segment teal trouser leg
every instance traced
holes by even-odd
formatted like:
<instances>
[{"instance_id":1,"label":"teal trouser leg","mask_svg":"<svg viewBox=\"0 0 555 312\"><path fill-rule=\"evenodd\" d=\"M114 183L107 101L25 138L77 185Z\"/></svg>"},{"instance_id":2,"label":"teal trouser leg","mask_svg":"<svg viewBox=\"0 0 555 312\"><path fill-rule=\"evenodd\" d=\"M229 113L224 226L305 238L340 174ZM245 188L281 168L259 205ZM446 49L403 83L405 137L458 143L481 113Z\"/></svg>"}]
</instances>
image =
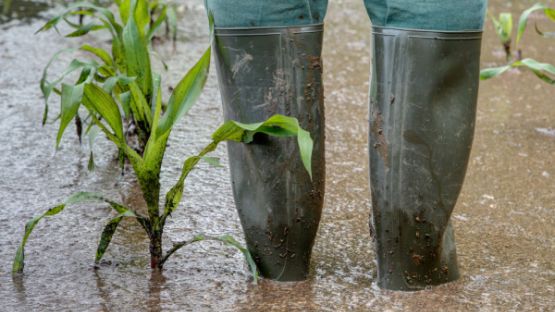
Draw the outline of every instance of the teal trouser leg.
<instances>
[{"instance_id":1,"label":"teal trouser leg","mask_svg":"<svg viewBox=\"0 0 555 312\"><path fill-rule=\"evenodd\" d=\"M327 10L328 0L205 0L206 8L214 14L216 27L250 27L273 26L289 26L319 24L323 22Z\"/></svg>"},{"instance_id":2,"label":"teal trouser leg","mask_svg":"<svg viewBox=\"0 0 555 312\"><path fill-rule=\"evenodd\" d=\"M322 23L327 5L327 0L207 0L207 9L214 14L216 28L213 48L221 92L225 118L247 123L260 122L277 113L296 117L303 128L309 131L314 142L312 180L303 167L296 139L256 136L252 144L241 144L229 143L228 148L232 185L235 203L245 235L246 243L263 277L280 281L297 281L306 279L309 273L311 253L320 220L323 204L325 180L325 149L324 98L321 57L323 33Z\"/></svg>"},{"instance_id":3,"label":"teal trouser leg","mask_svg":"<svg viewBox=\"0 0 555 312\"><path fill-rule=\"evenodd\" d=\"M487 5L487 0L380 0L364 0L369 15L374 26L415 29L424 30L449 31L477 30L481 30L483 27Z\"/></svg>"},{"instance_id":4,"label":"teal trouser leg","mask_svg":"<svg viewBox=\"0 0 555 312\"><path fill-rule=\"evenodd\" d=\"M370 173L373 211L371 226L375 241L378 266L378 283L380 287L396 290L415 290L456 280L459 276L454 235L450 219L464 181L473 138L478 90L481 32L486 1L470 0L389 1L367 0L366 4L373 23L372 39L373 63L370 102Z\"/></svg>"}]
</instances>

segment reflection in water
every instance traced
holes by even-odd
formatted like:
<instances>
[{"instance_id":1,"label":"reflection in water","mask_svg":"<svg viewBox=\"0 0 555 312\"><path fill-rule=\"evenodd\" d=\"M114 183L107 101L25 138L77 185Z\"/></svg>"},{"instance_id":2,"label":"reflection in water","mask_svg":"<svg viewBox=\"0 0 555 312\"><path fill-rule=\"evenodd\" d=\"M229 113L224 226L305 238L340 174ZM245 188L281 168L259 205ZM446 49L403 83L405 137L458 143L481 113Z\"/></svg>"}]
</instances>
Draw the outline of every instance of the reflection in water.
<instances>
[{"instance_id":1,"label":"reflection in water","mask_svg":"<svg viewBox=\"0 0 555 312\"><path fill-rule=\"evenodd\" d=\"M161 311L161 292L164 288L166 280L162 272L158 271L153 271L149 283L149 292L148 301L146 304L151 312L157 312Z\"/></svg>"},{"instance_id":2,"label":"reflection in water","mask_svg":"<svg viewBox=\"0 0 555 312\"><path fill-rule=\"evenodd\" d=\"M110 297L108 289L104 280L100 275L100 273L98 269L94 270L96 285L96 287L98 291L98 294L102 301L100 304L101 308L101 311L110 311L109 307Z\"/></svg>"},{"instance_id":3,"label":"reflection in water","mask_svg":"<svg viewBox=\"0 0 555 312\"><path fill-rule=\"evenodd\" d=\"M17 275L12 275L12 280L16 295L16 298L19 304L24 305L27 301L26 294L25 279L23 274L15 274Z\"/></svg>"},{"instance_id":4,"label":"reflection in water","mask_svg":"<svg viewBox=\"0 0 555 312\"><path fill-rule=\"evenodd\" d=\"M151 272L146 291L142 291L133 289L127 289L125 286L125 279L121 276L109 274L103 274L101 269L94 269L94 275L98 296L101 300L99 304L101 311L113 311L115 307L121 306L122 303L131 299L133 300L132 305L136 307L143 307L146 311L153 312L160 312L163 304L161 294L165 288L167 279L162 272L156 271ZM122 297L123 294L126 298Z\"/></svg>"},{"instance_id":5,"label":"reflection in water","mask_svg":"<svg viewBox=\"0 0 555 312\"><path fill-rule=\"evenodd\" d=\"M254 306L257 311L271 310L276 307L280 307L281 311L322 311L321 307L314 302L315 297L314 290L314 284L310 281L286 283L281 283L262 279L258 285L251 284L248 286L247 295L243 302L237 305L236 311L253 311Z\"/></svg>"}]
</instances>

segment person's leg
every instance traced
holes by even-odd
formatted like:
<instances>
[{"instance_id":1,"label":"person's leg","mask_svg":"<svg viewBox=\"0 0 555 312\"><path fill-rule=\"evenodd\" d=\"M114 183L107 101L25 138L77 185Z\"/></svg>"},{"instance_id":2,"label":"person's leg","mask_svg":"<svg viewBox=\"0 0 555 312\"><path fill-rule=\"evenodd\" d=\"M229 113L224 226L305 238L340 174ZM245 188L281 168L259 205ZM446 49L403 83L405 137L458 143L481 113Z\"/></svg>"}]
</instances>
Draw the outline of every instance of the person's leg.
<instances>
[{"instance_id":1,"label":"person's leg","mask_svg":"<svg viewBox=\"0 0 555 312\"><path fill-rule=\"evenodd\" d=\"M294 26L316 24L322 24L327 10L328 0L282 0L278 1L274 0L205 0L206 9L213 13L216 27L241 27Z\"/></svg>"},{"instance_id":2,"label":"person's leg","mask_svg":"<svg viewBox=\"0 0 555 312\"><path fill-rule=\"evenodd\" d=\"M302 165L296 140L255 137L254 143L248 145L228 143L232 183L235 201L244 231L247 245L264 277L281 281L294 281L306 279L308 275L310 259L323 205L325 178L324 139L324 104L321 56L324 18L327 1L301 0L276 1L272 0L207 0L207 9L213 13L215 21L215 32L214 51L224 109L225 118L247 123L260 122L277 113L298 118L302 128L309 130L314 141L312 180Z\"/></svg>"},{"instance_id":3,"label":"person's leg","mask_svg":"<svg viewBox=\"0 0 555 312\"><path fill-rule=\"evenodd\" d=\"M378 283L380 287L397 290L417 290L455 280L459 277L454 236L450 218L463 184L473 138L479 77L479 65L482 28L485 14L486 0L434 0L422 1L400 0L365 0L373 24L372 35L373 64L370 103L370 172L373 212L371 226L375 241L378 266Z\"/></svg>"}]
</instances>

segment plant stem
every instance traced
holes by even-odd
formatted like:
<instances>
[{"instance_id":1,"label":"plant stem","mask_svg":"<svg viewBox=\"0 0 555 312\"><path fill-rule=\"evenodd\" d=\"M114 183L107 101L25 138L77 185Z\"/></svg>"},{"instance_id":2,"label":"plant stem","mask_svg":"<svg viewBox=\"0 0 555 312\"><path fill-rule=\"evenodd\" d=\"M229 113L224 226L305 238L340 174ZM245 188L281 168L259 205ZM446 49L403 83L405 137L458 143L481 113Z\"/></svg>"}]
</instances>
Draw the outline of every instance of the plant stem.
<instances>
[{"instance_id":1,"label":"plant stem","mask_svg":"<svg viewBox=\"0 0 555 312\"><path fill-rule=\"evenodd\" d=\"M150 236L150 244L151 264L151 269L156 270L162 269L163 265L162 236L162 230L153 230Z\"/></svg>"},{"instance_id":2,"label":"plant stem","mask_svg":"<svg viewBox=\"0 0 555 312\"><path fill-rule=\"evenodd\" d=\"M506 55L507 61L509 61L510 60L512 56L511 45L511 40L508 41L503 43L503 45Z\"/></svg>"}]
</instances>

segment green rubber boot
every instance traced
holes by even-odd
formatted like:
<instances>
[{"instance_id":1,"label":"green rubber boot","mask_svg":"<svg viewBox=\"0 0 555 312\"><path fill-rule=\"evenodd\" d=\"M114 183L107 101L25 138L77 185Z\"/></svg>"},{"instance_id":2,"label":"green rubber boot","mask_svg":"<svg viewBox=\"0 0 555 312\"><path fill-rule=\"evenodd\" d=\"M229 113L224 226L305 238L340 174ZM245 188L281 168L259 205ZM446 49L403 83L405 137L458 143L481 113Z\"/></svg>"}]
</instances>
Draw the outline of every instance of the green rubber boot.
<instances>
[{"instance_id":1,"label":"green rubber boot","mask_svg":"<svg viewBox=\"0 0 555 312\"><path fill-rule=\"evenodd\" d=\"M309 273L310 258L323 206L325 179L324 140L324 101L321 52L322 48L323 24L316 25L277 27L215 28L214 50L224 110L225 118L247 123L259 122L279 113L297 118L303 128L309 131L314 141L312 181L303 166L296 140L256 136L254 142L248 145L228 143L228 148L234 199L244 231L248 248L252 254L263 277L280 281L297 281L306 279Z\"/></svg>"},{"instance_id":2,"label":"green rubber boot","mask_svg":"<svg viewBox=\"0 0 555 312\"><path fill-rule=\"evenodd\" d=\"M436 285L456 280L459 276L454 235L450 218L464 181L473 139L479 79L479 65L481 46L481 31L445 32L403 29L373 26L373 62L370 104L370 170L373 213L371 226L376 246L378 269L378 286L393 290L421 290L430 285Z\"/></svg>"}]
</instances>

